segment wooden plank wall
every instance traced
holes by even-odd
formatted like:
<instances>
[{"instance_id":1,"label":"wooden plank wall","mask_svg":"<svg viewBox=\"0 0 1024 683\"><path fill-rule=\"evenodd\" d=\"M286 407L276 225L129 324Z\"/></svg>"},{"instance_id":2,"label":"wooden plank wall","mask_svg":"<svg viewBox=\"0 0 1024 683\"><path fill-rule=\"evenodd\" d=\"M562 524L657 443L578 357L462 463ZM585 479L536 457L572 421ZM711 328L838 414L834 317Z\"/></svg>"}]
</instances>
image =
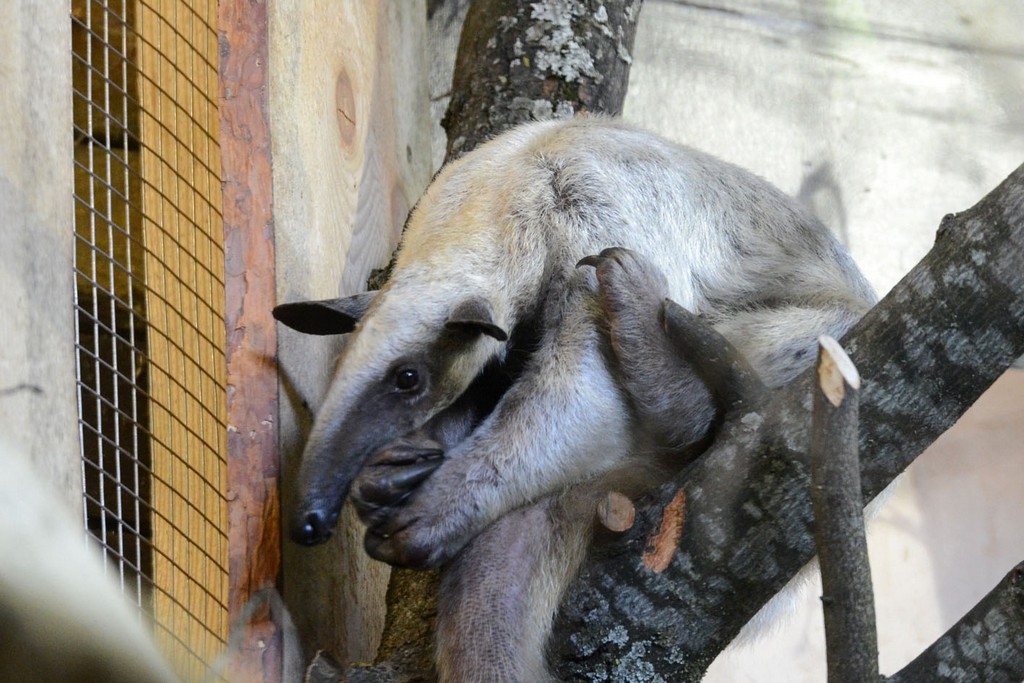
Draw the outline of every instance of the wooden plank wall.
<instances>
[{"instance_id":1,"label":"wooden plank wall","mask_svg":"<svg viewBox=\"0 0 1024 683\"><path fill-rule=\"evenodd\" d=\"M150 371L150 427L152 436L154 612L158 641L177 669L189 680L205 679L207 665L220 655L227 638L227 624L226 393L224 299L217 64L218 53L216 1L194 0L179 3L161 0L138 5L139 62L145 263Z\"/></svg>"},{"instance_id":2,"label":"wooden plank wall","mask_svg":"<svg viewBox=\"0 0 1024 683\"><path fill-rule=\"evenodd\" d=\"M425 2L394 2L317 0L306 3L270 3L270 85L278 300L331 297L363 290L370 270L387 262L405 219L431 175ZM368 559L362 547L362 530L347 507L337 534L329 544L311 549L283 543L285 597L309 654L323 647L343 661L371 660L382 628L387 567ZM285 511L289 501L301 447L337 356L340 340L303 337L281 329L278 356L281 378L281 428Z\"/></svg>"}]
</instances>

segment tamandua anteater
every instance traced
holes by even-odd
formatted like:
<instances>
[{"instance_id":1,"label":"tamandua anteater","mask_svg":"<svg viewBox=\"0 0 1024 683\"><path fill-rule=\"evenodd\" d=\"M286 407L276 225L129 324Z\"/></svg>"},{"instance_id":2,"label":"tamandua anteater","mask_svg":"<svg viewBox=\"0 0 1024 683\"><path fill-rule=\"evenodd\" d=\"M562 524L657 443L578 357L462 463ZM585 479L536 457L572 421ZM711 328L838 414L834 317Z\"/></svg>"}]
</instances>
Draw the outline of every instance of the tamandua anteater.
<instances>
[{"instance_id":1,"label":"tamandua anteater","mask_svg":"<svg viewBox=\"0 0 1024 683\"><path fill-rule=\"evenodd\" d=\"M391 278L383 289L343 299L285 304L274 310L280 321L301 331L322 334L351 333L304 450L291 535L299 543L316 544L329 537L349 490L366 525L365 547L372 557L403 567L445 567L438 626L438 669L441 680L544 680L543 648L560 595L582 559L594 510L590 482L605 474L654 471L652 453L693 451L708 437L719 408L697 370L668 350L656 317L666 296L699 316L729 340L769 387L785 384L811 363L819 334L840 337L873 304L875 295L850 258L825 228L792 199L747 171L614 120L582 118L528 124L506 132L441 170L410 216ZM677 414L673 422L646 423L642 416L664 414L668 405Z\"/></svg>"}]
</instances>

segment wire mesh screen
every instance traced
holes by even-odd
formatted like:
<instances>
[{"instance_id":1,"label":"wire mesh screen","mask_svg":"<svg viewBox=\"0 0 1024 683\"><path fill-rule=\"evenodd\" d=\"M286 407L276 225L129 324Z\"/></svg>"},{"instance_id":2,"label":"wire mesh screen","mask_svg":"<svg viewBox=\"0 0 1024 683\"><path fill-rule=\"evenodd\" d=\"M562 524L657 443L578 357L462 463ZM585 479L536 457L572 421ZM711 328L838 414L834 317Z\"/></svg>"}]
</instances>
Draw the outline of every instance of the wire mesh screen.
<instances>
[{"instance_id":1,"label":"wire mesh screen","mask_svg":"<svg viewBox=\"0 0 1024 683\"><path fill-rule=\"evenodd\" d=\"M227 634L226 403L223 304L223 229L220 208L216 0L72 0L74 101L77 354L85 519L127 595L154 619L157 640L178 670L191 681L207 678L207 665L222 651Z\"/></svg>"}]
</instances>

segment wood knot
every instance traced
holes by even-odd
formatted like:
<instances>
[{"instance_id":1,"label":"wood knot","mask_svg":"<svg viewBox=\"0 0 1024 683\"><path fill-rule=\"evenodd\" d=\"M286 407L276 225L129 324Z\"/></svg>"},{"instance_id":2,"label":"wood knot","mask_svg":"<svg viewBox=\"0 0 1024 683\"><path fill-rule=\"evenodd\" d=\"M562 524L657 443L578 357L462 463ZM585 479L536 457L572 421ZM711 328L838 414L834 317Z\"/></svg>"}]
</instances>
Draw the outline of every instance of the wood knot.
<instances>
[{"instance_id":1,"label":"wood knot","mask_svg":"<svg viewBox=\"0 0 1024 683\"><path fill-rule=\"evenodd\" d=\"M352 148L356 135L356 115L355 111L356 105L351 79L346 71L342 71L338 76L336 82L335 97L336 113L339 132L342 143L346 148Z\"/></svg>"}]
</instances>

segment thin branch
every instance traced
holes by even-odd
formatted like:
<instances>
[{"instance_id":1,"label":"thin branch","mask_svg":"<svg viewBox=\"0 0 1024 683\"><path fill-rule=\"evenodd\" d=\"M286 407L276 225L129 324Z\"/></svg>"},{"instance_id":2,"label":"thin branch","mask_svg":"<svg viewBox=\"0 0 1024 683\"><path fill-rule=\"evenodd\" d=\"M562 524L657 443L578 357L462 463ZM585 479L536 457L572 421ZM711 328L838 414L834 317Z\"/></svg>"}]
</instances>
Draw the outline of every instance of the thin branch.
<instances>
[{"instance_id":1,"label":"thin branch","mask_svg":"<svg viewBox=\"0 0 1024 683\"><path fill-rule=\"evenodd\" d=\"M838 343L829 336L819 339L818 380L814 390L810 453L811 471L811 494L815 525L815 539L823 585L822 607L824 616L828 678L829 683L872 683L878 681L878 644L862 502L857 440L860 378L852 362Z\"/></svg>"}]
</instances>

